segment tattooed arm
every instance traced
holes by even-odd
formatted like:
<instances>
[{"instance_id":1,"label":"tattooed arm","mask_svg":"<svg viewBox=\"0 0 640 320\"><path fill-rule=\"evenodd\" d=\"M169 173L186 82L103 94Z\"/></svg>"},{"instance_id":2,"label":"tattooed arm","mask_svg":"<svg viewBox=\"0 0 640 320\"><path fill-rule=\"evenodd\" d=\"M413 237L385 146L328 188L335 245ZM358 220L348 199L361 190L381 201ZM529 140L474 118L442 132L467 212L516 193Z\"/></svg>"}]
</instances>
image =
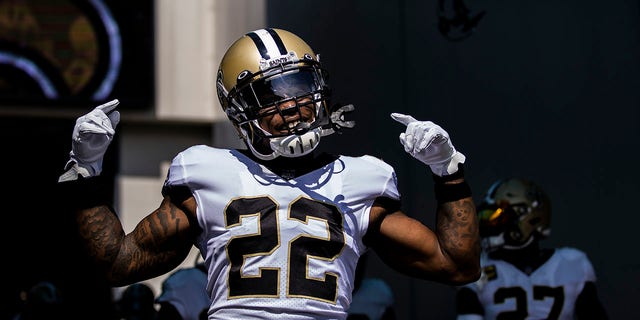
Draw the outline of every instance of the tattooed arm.
<instances>
[{"instance_id":1,"label":"tattooed arm","mask_svg":"<svg viewBox=\"0 0 640 320\"><path fill-rule=\"evenodd\" d=\"M478 224L475 206L472 199L470 195L461 199L449 201L438 201L436 224L435 231L400 211L392 209L382 201L377 201L371 209L371 224L366 239L383 261L394 269L407 275L454 285L465 284L476 280L480 275L480 246ZM465 179L461 178L444 183L452 185L463 183Z\"/></svg>"},{"instance_id":2,"label":"tattooed arm","mask_svg":"<svg viewBox=\"0 0 640 320\"><path fill-rule=\"evenodd\" d=\"M453 146L449 134L440 126L430 121L419 121L412 116L393 112L391 117L405 126L405 131L399 134L400 142L409 155L429 166L435 183L434 188L437 205L436 228L432 230L418 221L389 206L385 206L383 201L377 201L372 208L370 216L373 226L368 231L367 237L378 254L392 268L411 276L454 285L464 284L477 280L480 275L480 245L478 219L471 194L471 190L464 178L464 164L467 158Z\"/></svg>"},{"instance_id":3,"label":"tattooed arm","mask_svg":"<svg viewBox=\"0 0 640 320\"><path fill-rule=\"evenodd\" d=\"M180 201L172 201L171 196L166 196L159 207L149 215L142 219L131 233L125 235L121 222L108 206L98 206L77 211L76 218L79 230L79 234L84 243L87 254L98 263L99 267L104 271L107 278L113 286L122 286L161 275L178 266L187 256L193 244L198 231L195 215L196 202L192 196Z\"/></svg>"},{"instance_id":4,"label":"tattooed arm","mask_svg":"<svg viewBox=\"0 0 640 320\"><path fill-rule=\"evenodd\" d=\"M96 107L90 112L77 118L72 135L72 149L69 154L70 158L65 165L64 172L58 179L59 192L66 197L71 197L69 202L72 209L76 214L78 233L87 255L97 263L100 270L104 272L107 280L114 286L122 286L161 275L178 266L187 256L199 231L195 215L196 203L189 190L184 188L168 190L159 208L143 219L130 234L126 235L118 218L111 209L108 186L101 175L104 156L115 135L115 129L120 120L120 112L114 109L119 105L119 100L115 99Z\"/></svg>"}]
</instances>

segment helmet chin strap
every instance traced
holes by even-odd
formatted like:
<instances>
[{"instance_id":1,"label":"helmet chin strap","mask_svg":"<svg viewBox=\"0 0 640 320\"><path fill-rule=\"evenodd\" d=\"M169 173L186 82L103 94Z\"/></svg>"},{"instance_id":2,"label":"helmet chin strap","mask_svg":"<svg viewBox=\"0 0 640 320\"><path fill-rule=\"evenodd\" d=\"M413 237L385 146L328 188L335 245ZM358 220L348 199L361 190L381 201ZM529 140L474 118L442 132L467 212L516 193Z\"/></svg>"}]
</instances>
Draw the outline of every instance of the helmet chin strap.
<instances>
[{"instance_id":1,"label":"helmet chin strap","mask_svg":"<svg viewBox=\"0 0 640 320\"><path fill-rule=\"evenodd\" d=\"M295 134L283 137L267 138L265 139L269 139L269 145L273 152L269 154L265 154L258 151L250 140L245 130L241 129L242 136L247 142L248 147L253 154L258 158L262 160L272 160L279 156L294 158L306 155L310 153L318 146L322 133L322 128L315 128L301 135L295 135Z\"/></svg>"},{"instance_id":2,"label":"helmet chin strap","mask_svg":"<svg viewBox=\"0 0 640 320\"><path fill-rule=\"evenodd\" d=\"M528 246L533 242L535 237L532 234L526 242L520 245L508 245L505 243L503 247L504 249L511 250L519 250L524 248Z\"/></svg>"},{"instance_id":3,"label":"helmet chin strap","mask_svg":"<svg viewBox=\"0 0 640 320\"><path fill-rule=\"evenodd\" d=\"M501 248L508 250L519 250L524 248L530 245L534 240L534 236L529 237L529 239L524 243L520 245L510 245L506 244L506 239L505 241L504 232L496 236L487 237L482 239L481 242L483 249L489 251L494 251Z\"/></svg>"},{"instance_id":4,"label":"helmet chin strap","mask_svg":"<svg viewBox=\"0 0 640 320\"><path fill-rule=\"evenodd\" d=\"M494 236L486 237L481 240L481 244L483 249L489 252L494 251L502 247L504 247L503 246L505 242L504 237L504 233L502 233L496 236Z\"/></svg>"},{"instance_id":5,"label":"helmet chin strap","mask_svg":"<svg viewBox=\"0 0 640 320\"><path fill-rule=\"evenodd\" d=\"M251 143L247 143L248 146L251 152L258 158L262 160L271 160L275 159L278 155L274 152L273 152L270 154L263 154L256 150Z\"/></svg>"},{"instance_id":6,"label":"helmet chin strap","mask_svg":"<svg viewBox=\"0 0 640 320\"><path fill-rule=\"evenodd\" d=\"M307 122L299 122L293 130L300 134L292 134L288 136L280 137L269 137L270 133L263 129L256 123L253 124L253 130L261 130L269 141L269 147L273 152L265 154L257 150L245 129L240 126L237 127L251 152L258 158L262 160L272 160L280 156L291 158L300 157L311 153L318 145L322 136L327 136L335 133L334 127L329 128L317 127L309 130L311 125ZM345 127L352 128L356 123L352 121L342 121L343 113L352 111L354 109L353 105L348 105L340 108L335 117L334 122L342 124ZM316 118L320 116L318 113L322 106L320 102L316 102Z\"/></svg>"},{"instance_id":7,"label":"helmet chin strap","mask_svg":"<svg viewBox=\"0 0 640 320\"><path fill-rule=\"evenodd\" d=\"M284 137L270 138L270 145L272 150L278 155L286 157L298 157L306 155L312 152L318 146L321 136L321 129L317 128L300 135L291 135Z\"/></svg>"}]
</instances>

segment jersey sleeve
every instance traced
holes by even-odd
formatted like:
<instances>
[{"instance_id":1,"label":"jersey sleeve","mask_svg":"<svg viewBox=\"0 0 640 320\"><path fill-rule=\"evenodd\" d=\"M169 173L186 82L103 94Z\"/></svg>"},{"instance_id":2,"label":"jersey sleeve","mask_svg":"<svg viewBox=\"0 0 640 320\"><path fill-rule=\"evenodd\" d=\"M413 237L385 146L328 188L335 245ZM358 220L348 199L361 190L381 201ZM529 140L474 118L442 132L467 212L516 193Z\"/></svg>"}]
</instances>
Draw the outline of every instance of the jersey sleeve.
<instances>
[{"instance_id":1,"label":"jersey sleeve","mask_svg":"<svg viewBox=\"0 0 640 320\"><path fill-rule=\"evenodd\" d=\"M163 196L178 189L186 189L181 187L185 187L192 191L207 183L202 179L207 179L213 171L218 179L231 179L228 175L232 174L231 170L226 170L218 165L225 163L215 160L229 153L229 150L215 148L204 145L195 145L177 154L172 160L163 185L162 192Z\"/></svg>"},{"instance_id":2,"label":"jersey sleeve","mask_svg":"<svg viewBox=\"0 0 640 320\"><path fill-rule=\"evenodd\" d=\"M184 186L188 187L187 173L186 168L188 166L185 162L189 158L187 154L193 153L193 147L179 153L173 158L166 176L162 189L162 195L165 196L177 187L181 186L184 187Z\"/></svg>"},{"instance_id":3,"label":"jersey sleeve","mask_svg":"<svg viewBox=\"0 0 640 320\"><path fill-rule=\"evenodd\" d=\"M574 270L573 275L574 276L578 275L582 277L582 281L586 282L588 281L592 282L596 282L596 277L595 270L591 262L585 252L575 248L565 247L558 250L562 255L563 259L570 267L564 269L569 270ZM574 272L579 271L581 272Z\"/></svg>"},{"instance_id":4,"label":"jersey sleeve","mask_svg":"<svg viewBox=\"0 0 640 320\"><path fill-rule=\"evenodd\" d=\"M482 305L480 301L475 287L470 285L466 285L457 288L456 295L456 312L459 320L462 319L477 319L474 317L481 317L478 319L482 319L484 312Z\"/></svg>"},{"instance_id":5,"label":"jersey sleeve","mask_svg":"<svg viewBox=\"0 0 640 320\"><path fill-rule=\"evenodd\" d=\"M398 183L396 173L393 167L382 160L372 156L366 155L361 158L370 164L376 169L372 172L363 172L363 177L369 177L376 180L384 181L383 186L379 195L379 196L395 200L400 200L400 195L397 183Z\"/></svg>"}]
</instances>

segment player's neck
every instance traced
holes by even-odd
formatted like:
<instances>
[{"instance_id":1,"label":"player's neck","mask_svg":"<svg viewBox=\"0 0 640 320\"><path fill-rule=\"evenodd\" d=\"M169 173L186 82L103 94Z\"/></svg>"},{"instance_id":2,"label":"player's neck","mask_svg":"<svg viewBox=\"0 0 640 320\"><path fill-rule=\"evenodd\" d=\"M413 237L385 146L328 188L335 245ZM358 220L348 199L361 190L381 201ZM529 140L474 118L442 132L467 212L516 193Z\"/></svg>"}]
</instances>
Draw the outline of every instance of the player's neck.
<instances>
[{"instance_id":1,"label":"player's neck","mask_svg":"<svg viewBox=\"0 0 640 320\"><path fill-rule=\"evenodd\" d=\"M554 250L552 249L541 249L538 242L534 241L531 245L517 250L502 249L492 254L492 258L503 260L510 263L525 273L530 274L546 262L552 255Z\"/></svg>"},{"instance_id":2,"label":"player's neck","mask_svg":"<svg viewBox=\"0 0 640 320\"><path fill-rule=\"evenodd\" d=\"M336 157L326 153L318 153L314 152L300 157L286 157L280 156L271 160L260 160L247 150L242 150L243 153L258 163L263 165L273 172L287 179L291 179L305 174L322 167L335 160Z\"/></svg>"}]
</instances>

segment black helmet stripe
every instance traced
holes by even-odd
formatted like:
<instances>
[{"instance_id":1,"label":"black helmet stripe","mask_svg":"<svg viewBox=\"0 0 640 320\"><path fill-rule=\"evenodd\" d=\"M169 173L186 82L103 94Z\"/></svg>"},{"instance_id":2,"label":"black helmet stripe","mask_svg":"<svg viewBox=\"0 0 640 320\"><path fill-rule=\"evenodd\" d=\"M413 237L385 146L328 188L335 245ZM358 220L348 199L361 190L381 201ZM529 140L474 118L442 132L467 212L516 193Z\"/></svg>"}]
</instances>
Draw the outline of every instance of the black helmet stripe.
<instances>
[{"instance_id":1,"label":"black helmet stripe","mask_svg":"<svg viewBox=\"0 0 640 320\"><path fill-rule=\"evenodd\" d=\"M276 32L273 29L270 28L266 29L262 29L251 32L246 34L251 38L258 49L261 56L265 59L270 59L274 56L278 56L287 54L285 46L282 40Z\"/></svg>"},{"instance_id":2,"label":"black helmet stripe","mask_svg":"<svg viewBox=\"0 0 640 320\"><path fill-rule=\"evenodd\" d=\"M271 28L268 28L267 30L272 37L280 53L280 55L286 55L287 53L286 47L285 46L282 40L278 34Z\"/></svg>"}]
</instances>

